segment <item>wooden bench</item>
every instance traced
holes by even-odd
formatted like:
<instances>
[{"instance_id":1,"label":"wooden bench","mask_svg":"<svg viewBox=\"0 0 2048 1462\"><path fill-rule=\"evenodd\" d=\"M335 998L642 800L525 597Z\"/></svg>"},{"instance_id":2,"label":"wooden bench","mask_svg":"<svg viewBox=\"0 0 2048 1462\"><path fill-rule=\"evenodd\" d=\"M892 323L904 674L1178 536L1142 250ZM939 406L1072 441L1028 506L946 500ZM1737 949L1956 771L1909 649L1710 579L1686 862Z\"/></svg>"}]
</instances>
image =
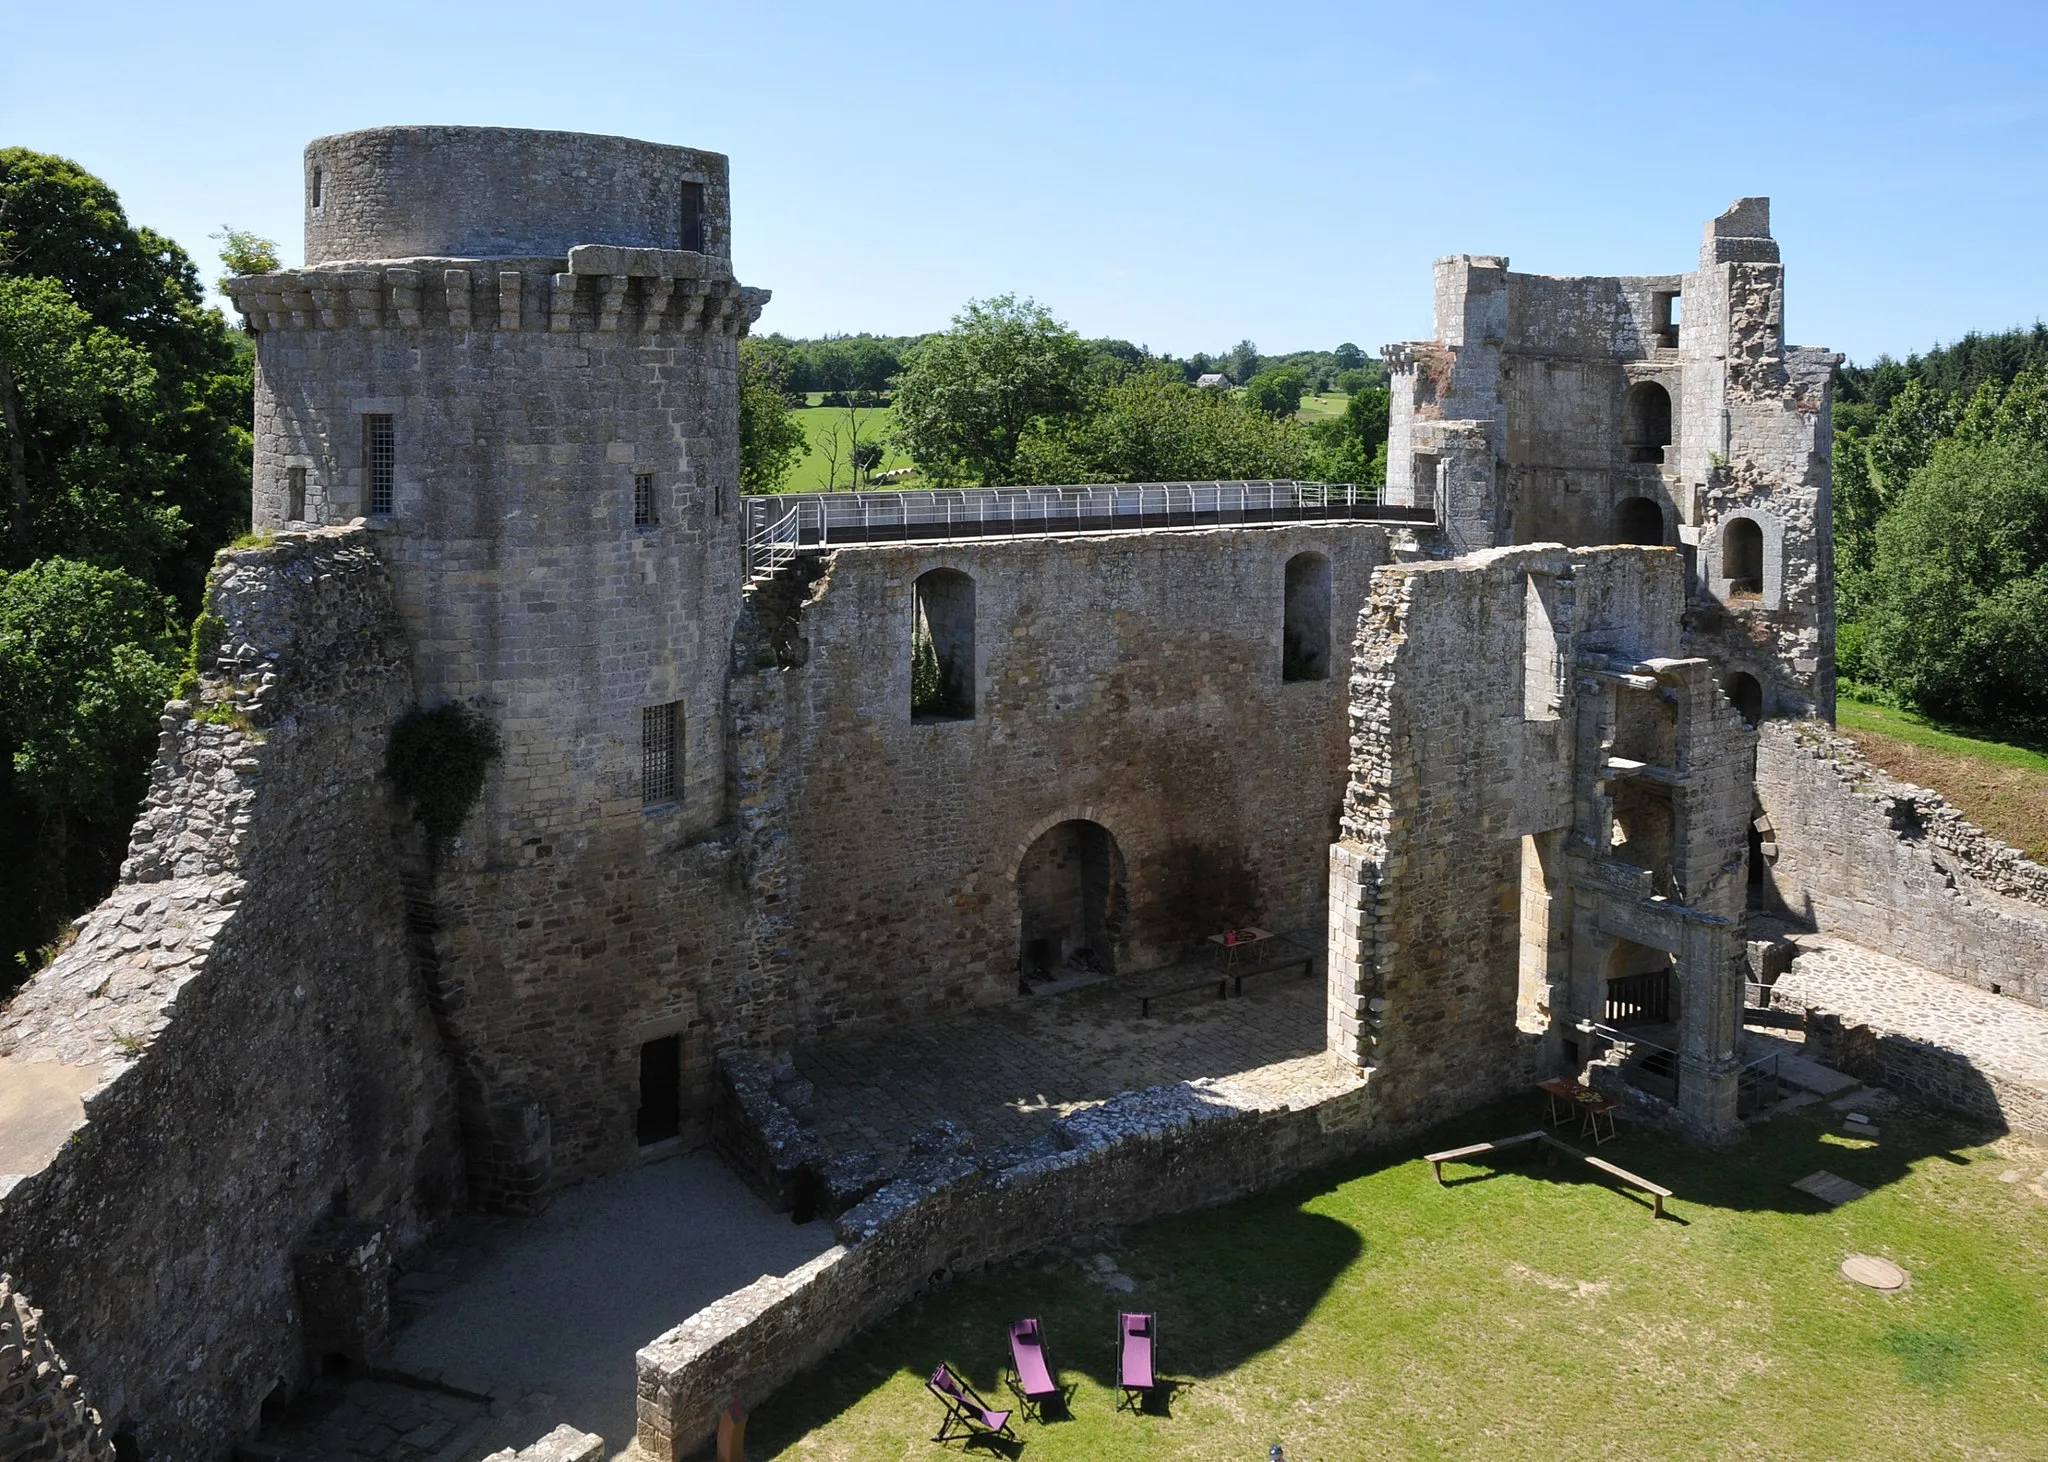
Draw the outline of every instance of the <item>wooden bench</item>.
<instances>
[{"instance_id":1,"label":"wooden bench","mask_svg":"<svg viewBox=\"0 0 2048 1462\"><path fill-rule=\"evenodd\" d=\"M1308 955L1296 956L1246 968L1239 968L1232 975L1233 982L1232 994L1242 996L1243 983L1246 978L1298 967L1305 978L1313 972L1313 957Z\"/></svg>"},{"instance_id":2,"label":"wooden bench","mask_svg":"<svg viewBox=\"0 0 2048 1462\"><path fill-rule=\"evenodd\" d=\"M1149 1017L1151 1004L1154 1000L1206 990L1213 986L1217 999L1225 999L1234 994L1242 997L1244 980L1248 977L1298 967L1305 976L1313 972L1313 956L1302 956L1264 965L1238 969L1195 979L1188 982L1140 994L1141 1017Z\"/></svg>"},{"instance_id":3,"label":"wooden bench","mask_svg":"<svg viewBox=\"0 0 2048 1462\"><path fill-rule=\"evenodd\" d=\"M1438 1184L1443 1184L1442 1168L1443 1162L1467 1159L1534 1141L1556 1149L1649 1194L1653 1200L1653 1219L1664 1218L1663 1200L1674 1196L1673 1190L1653 1182L1596 1156L1582 1152L1541 1129L1496 1140L1425 1155L1424 1160L1432 1163Z\"/></svg>"},{"instance_id":4,"label":"wooden bench","mask_svg":"<svg viewBox=\"0 0 2048 1462\"><path fill-rule=\"evenodd\" d=\"M1442 1164L1447 1161L1460 1160L1502 1150L1532 1141L1539 1141L1545 1139L1545 1134L1540 1129L1493 1141L1479 1143L1442 1152L1425 1155L1425 1160L1433 1165L1437 1182L1442 1185Z\"/></svg>"}]
</instances>

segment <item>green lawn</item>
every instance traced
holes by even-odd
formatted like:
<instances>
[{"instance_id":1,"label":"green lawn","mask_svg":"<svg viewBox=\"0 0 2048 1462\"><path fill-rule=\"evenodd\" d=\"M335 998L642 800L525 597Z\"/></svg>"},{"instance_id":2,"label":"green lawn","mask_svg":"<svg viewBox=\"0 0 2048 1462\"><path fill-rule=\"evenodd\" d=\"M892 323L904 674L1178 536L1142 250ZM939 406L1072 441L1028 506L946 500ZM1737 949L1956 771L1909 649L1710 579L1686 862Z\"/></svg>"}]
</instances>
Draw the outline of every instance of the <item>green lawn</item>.
<instances>
[{"instance_id":1,"label":"green lawn","mask_svg":"<svg viewBox=\"0 0 2048 1462\"><path fill-rule=\"evenodd\" d=\"M1307 422L1330 419L1341 415L1351 399L1343 393L1322 393L1304 396L1297 412L1297 419Z\"/></svg>"},{"instance_id":2,"label":"green lawn","mask_svg":"<svg viewBox=\"0 0 2048 1462\"><path fill-rule=\"evenodd\" d=\"M1874 732L1926 748L1994 763L2048 774L2048 755L2026 746L1968 735L1932 722L1916 714L1842 695L1837 702L1837 723L1843 731Z\"/></svg>"},{"instance_id":3,"label":"green lawn","mask_svg":"<svg viewBox=\"0 0 2048 1462\"><path fill-rule=\"evenodd\" d=\"M1152 1223L931 1293L759 1406L750 1426L754 1457L861 1459L936 1457L937 1408L922 1380L943 1359L999 1405L1006 1322L1040 1315L1060 1378L1073 1387L1071 1419L1018 1424L1026 1458L1258 1460L1278 1440L1294 1462L1390 1457L1582 1458L2044 1458L2048 1447L2048 1152L2008 1137L1988 1147L1939 1117L1887 1111L1880 1144L1835 1136L1826 1106L1779 1118L1726 1155L1631 1130L1601 1154L1676 1189L1667 1222L1575 1161L1550 1166L1525 1147L1494 1169L1452 1166L1441 1189L1418 1159L1381 1160L1199 1215ZM1156 1311L1162 1372L1178 1380L1167 1406L1143 1416L1113 1412L1113 1324L1118 1307ZM1453 1123L1415 1151L1528 1129L1534 1104L1522 1100ZM1912 1271L1910 1288L1888 1296L1847 1283L1836 1268L1851 1251L1889 1256ZM1821 1167L1873 1188L1869 1196L1833 1211L1786 1185ZM1100 1253L1137 1282L1129 1295L1104 1286L1094 1271Z\"/></svg>"},{"instance_id":4,"label":"green lawn","mask_svg":"<svg viewBox=\"0 0 2048 1462\"><path fill-rule=\"evenodd\" d=\"M848 411L844 408L812 406L795 410L791 413L804 428L810 450L792 471L783 490L803 492L822 491L827 487L828 438L836 427L841 439L836 476L837 487L850 488ZM906 455L889 447L884 439L894 426L893 407L858 409L860 442L883 441L885 452L881 471L913 465Z\"/></svg>"}]
</instances>

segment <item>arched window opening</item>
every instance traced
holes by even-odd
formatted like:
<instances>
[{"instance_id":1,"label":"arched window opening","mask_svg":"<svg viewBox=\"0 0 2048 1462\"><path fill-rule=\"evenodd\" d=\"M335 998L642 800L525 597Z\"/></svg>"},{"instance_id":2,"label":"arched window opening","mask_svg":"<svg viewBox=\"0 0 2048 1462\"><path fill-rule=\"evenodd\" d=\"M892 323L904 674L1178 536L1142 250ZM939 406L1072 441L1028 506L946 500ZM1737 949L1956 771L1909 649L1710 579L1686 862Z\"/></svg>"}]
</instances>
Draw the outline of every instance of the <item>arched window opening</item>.
<instances>
[{"instance_id":1,"label":"arched window opening","mask_svg":"<svg viewBox=\"0 0 2048 1462\"><path fill-rule=\"evenodd\" d=\"M1329 679L1330 649L1331 570L1329 560L1318 553L1300 553L1288 560L1285 573L1282 675L1283 681L1320 681Z\"/></svg>"},{"instance_id":2,"label":"arched window opening","mask_svg":"<svg viewBox=\"0 0 2048 1462\"><path fill-rule=\"evenodd\" d=\"M1035 840L1021 862L1018 873L1020 920L1020 993L1030 991L1031 984L1115 971L1117 943L1128 918L1125 864L1114 837L1098 822L1076 819L1058 824Z\"/></svg>"},{"instance_id":3,"label":"arched window opening","mask_svg":"<svg viewBox=\"0 0 2048 1462\"><path fill-rule=\"evenodd\" d=\"M1737 671L1728 676L1723 685L1723 691L1747 724L1753 728L1758 725L1763 717L1763 692L1759 680L1749 673Z\"/></svg>"},{"instance_id":4,"label":"arched window opening","mask_svg":"<svg viewBox=\"0 0 2048 1462\"><path fill-rule=\"evenodd\" d=\"M916 580L911 663L911 710L914 721L969 720L975 715L975 584L969 576L953 569L934 569Z\"/></svg>"},{"instance_id":5,"label":"arched window opening","mask_svg":"<svg viewBox=\"0 0 2048 1462\"><path fill-rule=\"evenodd\" d=\"M1753 519L1737 518L1724 523L1721 540L1722 576L1727 582L1730 596L1762 595L1764 569L1764 540L1761 528Z\"/></svg>"},{"instance_id":6,"label":"arched window opening","mask_svg":"<svg viewBox=\"0 0 2048 1462\"><path fill-rule=\"evenodd\" d=\"M1672 442L1672 406L1669 394L1663 385L1653 381L1643 381L1635 384L1629 391L1626 403L1625 445L1629 448L1629 460L1638 463L1662 463L1665 459L1665 450Z\"/></svg>"},{"instance_id":7,"label":"arched window opening","mask_svg":"<svg viewBox=\"0 0 2048 1462\"><path fill-rule=\"evenodd\" d=\"M1614 542L1621 544L1660 546L1665 543L1665 517L1661 505L1652 499L1641 496L1631 496L1617 504L1614 513Z\"/></svg>"}]
</instances>

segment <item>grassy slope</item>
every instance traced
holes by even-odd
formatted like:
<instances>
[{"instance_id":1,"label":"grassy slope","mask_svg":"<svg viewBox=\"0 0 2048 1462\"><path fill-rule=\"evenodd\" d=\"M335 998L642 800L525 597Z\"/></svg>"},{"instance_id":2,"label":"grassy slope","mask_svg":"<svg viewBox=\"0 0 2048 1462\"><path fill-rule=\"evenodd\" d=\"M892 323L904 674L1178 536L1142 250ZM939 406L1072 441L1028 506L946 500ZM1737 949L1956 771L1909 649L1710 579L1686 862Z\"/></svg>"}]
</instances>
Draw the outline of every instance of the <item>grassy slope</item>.
<instances>
[{"instance_id":1,"label":"grassy slope","mask_svg":"<svg viewBox=\"0 0 2048 1462\"><path fill-rule=\"evenodd\" d=\"M1938 791L1974 822L1998 838L2023 849L2034 860L2048 863L2048 756L2026 747L1966 736L1940 728L1910 713L1844 697L1837 704L1838 727L1854 739L1870 760L1898 778Z\"/></svg>"},{"instance_id":2,"label":"grassy slope","mask_svg":"<svg viewBox=\"0 0 2048 1462\"><path fill-rule=\"evenodd\" d=\"M1601 1154L1677 1189L1668 1223L1577 1165L1510 1155L1498 1170L1451 1167L1457 1185L1440 1189L1414 1158L1361 1167L1203 1214L1148 1224L1061 1257L1007 1268L925 1297L756 1409L751 1440L759 1457L866 1459L931 1456L937 1409L921 1380L940 1359L956 1364L998 1406L1005 1323L1041 1315L1062 1380L1075 1386L1071 1419L1018 1427L1032 1459L1255 1458L1277 1439L1298 1462L1379 1457L2048 1457L2048 1152L2010 1137L1987 1149L1939 1117L1887 1113L1881 1145L1838 1137L1810 1110L1776 1119L1735 1152L1717 1155L1631 1130ZM1158 1312L1162 1372L1187 1381L1163 1416L1113 1413L1113 1316L1119 1306ZM1908 1290L1887 1296L1846 1283L1836 1268L1854 1250L1890 1256L1913 1272ZM1443 1147L1531 1127L1531 1101L1472 1115L1434 1135ZM1821 1167L1873 1187L1871 1196L1831 1211L1786 1185ZM1087 1259L1108 1251L1138 1287L1124 1296L1094 1281Z\"/></svg>"},{"instance_id":3,"label":"grassy slope","mask_svg":"<svg viewBox=\"0 0 2048 1462\"><path fill-rule=\"evenodd\" d=\"M825 477L826 459L820 449L832 428L839 428L842 442L837 472L837 484L842 490L850 486L846 425L847 413L844 408L808 407L791 412L804 429L811 450L794 468L783 490L800 492L823 491L827 485ZM885 451L881 471L912 465L908 457L888 447L885 438L894 425L892 408L860 409L861 442L884 441Z\"/></svg>"},{"instance_id":4,"label":"grassy slope","mask_svg":"<svg viewBox=\"0 0 2048 1462\"><path fill-rule=\"evenodd\" d=\"M1297 419L1306 422L1330 419L1341 415L1349 401L1349 397L1341 393L1322 393L1304 397L1297 412Z\"/></svg>"}]
</instances>

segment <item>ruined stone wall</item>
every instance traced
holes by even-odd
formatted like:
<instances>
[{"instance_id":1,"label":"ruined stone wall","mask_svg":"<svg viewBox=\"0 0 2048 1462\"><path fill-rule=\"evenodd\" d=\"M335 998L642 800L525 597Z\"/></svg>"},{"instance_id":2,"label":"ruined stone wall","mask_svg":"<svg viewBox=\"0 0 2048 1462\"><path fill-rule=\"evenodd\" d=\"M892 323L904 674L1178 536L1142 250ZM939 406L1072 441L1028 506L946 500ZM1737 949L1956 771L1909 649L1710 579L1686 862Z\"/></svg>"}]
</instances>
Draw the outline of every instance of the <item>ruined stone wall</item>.
<instances>
[{"instance_id":1,"label":"ruined stone wall","mask_svg":"<svg viewBox=\"0 0 2048 1462\"><path fill-rule=\"evenodd\" d=\"M1020 950L1019 867L1036 841L1070 819L1098 822L1114 840L1126 878L1114 967L1141 971L1196 953L1206 936L1237 922L1284 930L1321 926L1325 858L1345 780L1345 640L1387 545L1381 528L1331 523L836 549L801 616L803 663L735 676L750 756L743 799L770 798L753 839L777 865L772 890L761 884L765 915L795 915L761 943L782 964L796 1030L816 1034L1015 994ZM972 720L914 721L910 681L913 603L918 576L943 567L974 580L975 700ZM1287 563L1305 552L1330 561L1329 679L1284 681L1281 643Z\"/></svg>"},{"instance_id":2,"label":"ruined stone wall","mask_svg":"<svg viewBox=\"0 0 2048 1462\"><path fill-rule=\"evenodd\" d=\"M1933 968L1962 981L2048 1007L2048 872L1968 822L1939 795L1892 779L1865 759L1851 742L1812 724L1775 723L1763 727L1757 762L1757 791L1775 853L1767 868L1766 907L1904 961Z\"/></svg>"},{"instance_id":3,"label":"ruined stone wall","mask_svg":"<svg viewBox=\"0 0 2048 1462\"><path fill-rule=\"evenodd\" d=\"M0 1455L23 1462L114 1462L114 1453L97 1410L89 1405L79 1378L69 1370L44 1331L41 1312L30 1305L27 1297L14 1289L10 1276L0 1272Z\"/></svg>"},{"instance_id":4,"label":"ruined stone wall","mask_svg":"<svg viewBox=\"0 0 2048 1462\"><path fill-rule=\"evenodd\" d=\"M0 1187L0 1264L47 1309L47 1327L116 1431L132 1434L151 1459L211 1458L254 1429L262 1400L305 1373L291 1251L318 1222L339 1211L382 1226L399 1246L412 1242L460 1197L453 1077L409 957L393 836L405 818L391 806L382 773L389 730L414 690L389 581L362 531L332 530L223 555L209 599L223 630L206 666L201 714L187 701L169 706L147 802L115 893L79 922L76 942L0 1011L0 1081L13 1071L71 1069L88 1078L82 1109L70 1100L71 1131Z\"/></svg>"},{"instance_id":5,"label":"ruined stone wall","mask_svg":"<svg viewBox=\"0 0 2048 1462\"><path fill-rule=\"evenodd\" d=\"M841 1217L837 1246L786 1277L766 1277L720 1300L649 1343L638 1352L638 1456L675 1462L709 1437L719 1409L732 1400L754 1407L788 1380L940 1278L1039 1250L1075 1234L1225 1202L1403 1134L1382 1121L1366 1082L1346 1082L1301 1108L1240 1109L1186 1085L1122 1095L1055 1125L1062 1152L997 1169L966 1155L938 1154Z\"/></svg>"}]
</instances>

